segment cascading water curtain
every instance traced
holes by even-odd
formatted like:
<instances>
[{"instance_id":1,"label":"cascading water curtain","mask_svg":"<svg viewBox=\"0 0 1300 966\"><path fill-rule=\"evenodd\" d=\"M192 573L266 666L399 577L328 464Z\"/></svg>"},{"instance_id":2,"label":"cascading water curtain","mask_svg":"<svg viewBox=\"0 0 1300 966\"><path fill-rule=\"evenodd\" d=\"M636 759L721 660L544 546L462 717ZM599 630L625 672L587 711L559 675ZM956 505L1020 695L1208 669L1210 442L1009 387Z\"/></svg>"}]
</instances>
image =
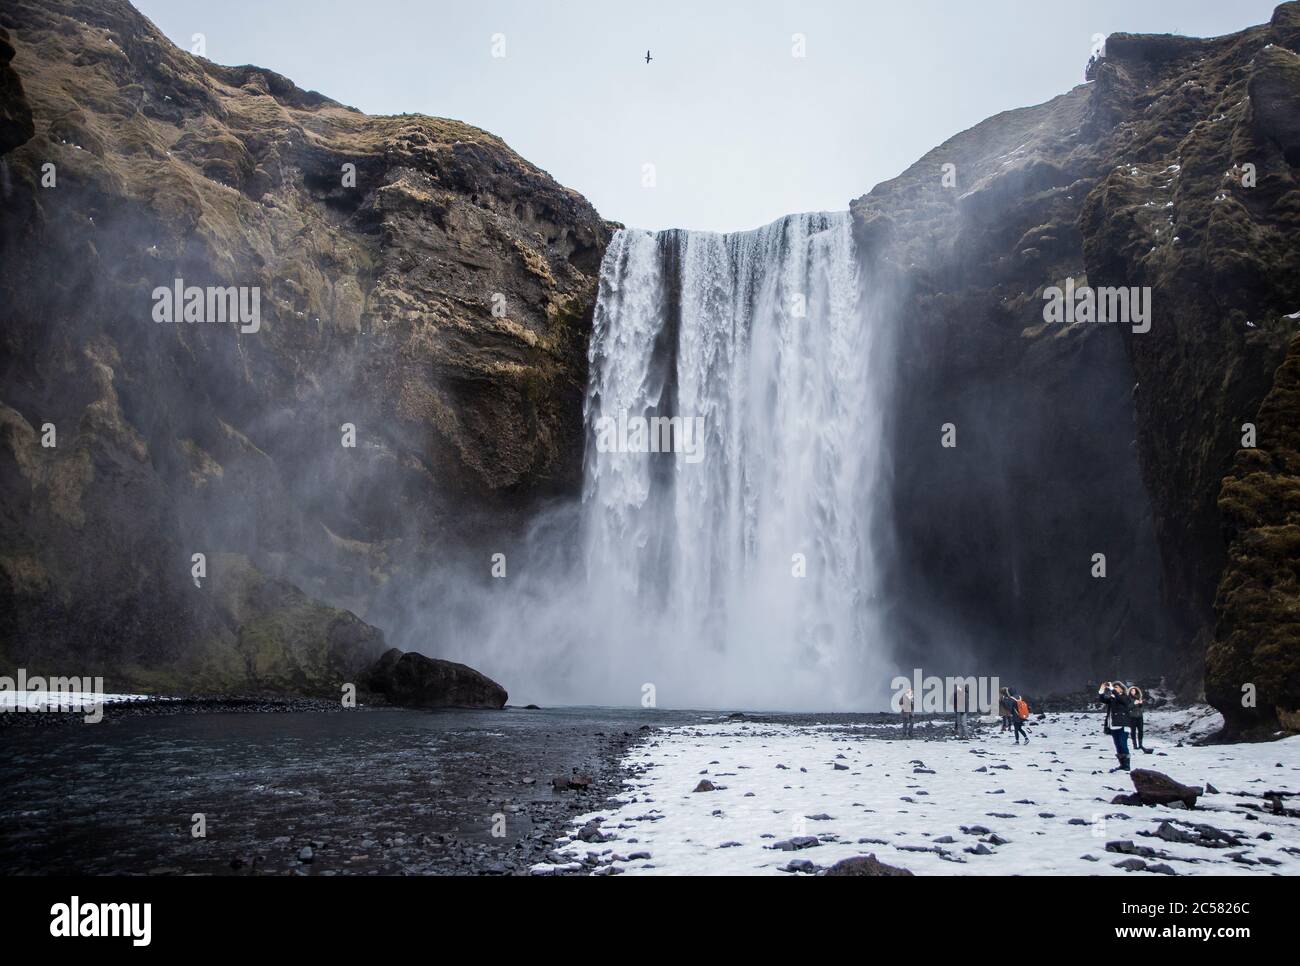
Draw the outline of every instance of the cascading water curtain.
<instances>
[{"instance_id":1,"label":"cascading water curtain","mask_svg":"<svg viewBox=\"0 0 1300 966\"><path fill-rule=\"evenodd\" d=\"M884 692L881 642L876 638L874 604L879 576L869 537L877 504L882 431L881 401L871 378L872 329L862 308L849 214L795 214L756 231L733 233L619 231L604 258L590 351L590 379L586 408L588 435L581 529L585 558L582 617L590 626L568 638L587 653L565 666L594 684L601 700L627 705L650 685L658 705L667 707L850 708ZM670 440L674 452L652 452L646 441Z\"/></svg>"}]
</instances>

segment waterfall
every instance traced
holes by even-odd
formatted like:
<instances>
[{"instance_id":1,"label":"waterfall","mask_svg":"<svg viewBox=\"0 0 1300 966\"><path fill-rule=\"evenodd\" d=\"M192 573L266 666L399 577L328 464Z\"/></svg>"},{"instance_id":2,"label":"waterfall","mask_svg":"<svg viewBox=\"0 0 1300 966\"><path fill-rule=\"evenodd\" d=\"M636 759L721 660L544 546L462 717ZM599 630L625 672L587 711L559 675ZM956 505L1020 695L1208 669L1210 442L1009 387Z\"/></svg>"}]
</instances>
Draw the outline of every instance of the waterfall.
<instances>
[{"instance_id":1,"label":"waterfall","mask_svg":"<svg viewBox=\"0 0 1300 966\"><path fill-rule=\"evenodd\" d=\"M618 231L604 258L589 354L590 370L585 412L588 434L581 513L583 630L566 636L585 651L580 672L598 682L599 699L632 704L649 684L660 707L852 708L884 692L882 647L875 630L878 565L871 548L881 449L881 402L872 386L873 329L863 308L848 213L795 214L752 232ZM648 438L694 442L696 451L646 452L645 437L626 430L639 424L652 426ZM673 434L656 431L668 417L680 417Z\"/></svg>"}]
</instances>

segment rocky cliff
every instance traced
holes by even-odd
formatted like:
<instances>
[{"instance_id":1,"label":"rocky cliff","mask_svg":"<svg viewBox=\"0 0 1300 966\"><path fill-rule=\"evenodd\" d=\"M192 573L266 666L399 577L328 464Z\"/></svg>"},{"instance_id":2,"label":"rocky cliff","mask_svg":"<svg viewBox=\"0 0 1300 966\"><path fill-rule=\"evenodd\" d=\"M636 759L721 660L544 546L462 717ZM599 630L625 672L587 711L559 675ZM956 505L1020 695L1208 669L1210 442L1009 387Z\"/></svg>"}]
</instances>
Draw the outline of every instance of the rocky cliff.
<instances>
[{"instance_id":1,"label":"rocky cliff","mask_svg":"<svg viewBox=\"0 0 1300 966\"><path fill-rule=\"evenodd\" d=\"M1239 450L1220 491L1218 507L1229 541L1226 563L1214 602L1219 621L1207 657L1206 696L1220 708L1231 709L1235 730L1267 734L1277 725L1300 733L1300 514L1300 335L1296 335L1255 417L1260 433L1257 447Z\"/></svg>"},{"instance_id":2,"label":"rocky cliff","mask_svg":"<svg viewBox=\"0 0 1300 966\"><path fill-rule=\"evenodd\" d=\"M128 4L119 0L17 0L0 10L0 187L0 520L0 607L9 617L0 647L6 662L65 674L107 672L109 687L304 688L335 680L339 655L373 658L383 651L378 632L360 622L387 587L484 535L507 530L541 499L576 486L581 463L586 334L608 227L585 200L515 154L499 138L456 121L420 116L370 117L258 67L224 67L178 50ZM258 320L214 319L223 302L199 302L203 321L185 321L180 299L172 321L160 321L158 289L232 287ZM312 643L307 656L267 652L271 636ZM404 644L438 649L418 628L403 628ZM206 574L195 579L195 553L205 554Z\"/></svg>"},{"instance_id":3,"label":"rocky cliff","mask_svg":"<svg viewBox=\"0 0 1300 966\"><path fill-rule=\"evenodd\" d=\"M1280 5L1269 24L1219 39L1112 34L1084 85L1041 106L999 114L951 140L852 205L868 279L894 303L900 366L895 454L898 514L900 627L919 647L977 628L974 644L990 663L1036 679L1065 672L1134 676L1181 666L1183 690L1198 691L1218 609L1219 642L1204 685L1234 730L1271 725L1295 707L1298 674L1293 492L1284 434L1296 423L1293 392L1272 388L1300 310L1300 192L1297 123L1300 92L1300 4ZM1043 314L1045 289L1071 286L1150 289L1150 328L1112 323L1049 324ZM1238 454L1247 422L1258 424L1259 452ZM957 425L957 449L940 449L938 432L945 421ZM1241 707L1242 684L1259 684L1258 707ZM1095 553L1106 554L1106 577L1095 575ZM1234 562L1225 575L1225 530ZM1282 628L1260 638L1261 622Z\"/></svg>"}]
</instances>

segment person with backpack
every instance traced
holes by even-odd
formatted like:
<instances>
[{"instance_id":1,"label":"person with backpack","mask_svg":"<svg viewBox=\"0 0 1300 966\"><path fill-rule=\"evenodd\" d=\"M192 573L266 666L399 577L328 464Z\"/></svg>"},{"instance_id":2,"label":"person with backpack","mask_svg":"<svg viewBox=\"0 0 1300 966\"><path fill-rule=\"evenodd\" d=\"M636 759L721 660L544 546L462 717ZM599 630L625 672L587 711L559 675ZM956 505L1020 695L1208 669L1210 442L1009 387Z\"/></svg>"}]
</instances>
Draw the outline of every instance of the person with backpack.
<instances>
[{"instance_id":1,"label":"person with backpack","mask_svg":"<svg viewBox=\"0 0 1300 966\"><path fill-rule=\"evenodd\" d=\"M1130 722L1130 701L1125 687L1122 682L1103 682L1098 693L1098 700L1107 707L1107 720L1106 727L1113 740L1119 765L1110 771L1130 771L1130 759L1128 743L1128 729Z\"/></svg>"},{"instance_id":2,"label":"person with backpack","mask_svg":"<svg viewBox=\"0 0 1300 966\"><path fill-rule=\"evenodd\" d=\"M1150 754L1150 750L1145 748L1143 743L1144 737L1144 703L1143 694L1140 688L1133 686L1128 689L1130 730L1133 747Z\"/></svg>"},{"instance_id":3,"label":"person with backpack","mask_svg":"<svg viewBox=\"0 0 1300 966\"><path fill-rule=\"evenodd\" d=\"M1018 745L1022 736L1025 743L1029 744L1029 738L1024 729L1024 724L1029 715L1029 707L1023 696L1016 696L1010 700L1013 708L1012 723L1014 728L1015 743Z\"/></svg>"},{"instance_id":4,"label":"person with backpack","mask_svg":"<svg viewBox=\"0 0 1300 966\"><path fill-rule=\"evenodd\" d=\"M1012 723L1015 716L1015 703L1010 691L1009 687L1002 687L1000 691L999 706L1001 721L1001 733L1012 730Z\"/></svg>"}]
</instances>

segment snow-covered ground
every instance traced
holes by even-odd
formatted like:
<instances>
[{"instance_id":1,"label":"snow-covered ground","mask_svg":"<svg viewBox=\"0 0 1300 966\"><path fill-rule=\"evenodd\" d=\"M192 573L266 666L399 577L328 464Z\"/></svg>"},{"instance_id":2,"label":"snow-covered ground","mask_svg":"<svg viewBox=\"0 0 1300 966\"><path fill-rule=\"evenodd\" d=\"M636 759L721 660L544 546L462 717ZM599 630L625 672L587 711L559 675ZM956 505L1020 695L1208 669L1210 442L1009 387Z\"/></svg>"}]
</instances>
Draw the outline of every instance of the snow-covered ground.
<instances>
[{"instance_id":1,"label":"snow-covered ground","mask_svg":"<svg viewBox=\"0 0 1300 966\"><path fill-rule=\"evenodd\" d=\"M166 700L147 695L135 694L101 693L82 691L58 691L0 690L0 712L36 712L83 711L102 703L106 705L114 704Z\"/></svg>"},{"instance_id":2,"label":"snow-covered ground","mask_svg":"<svg viewBox=\"0 0 1300 966\"><path fill-rule=\"evenodd\" d=\"M1213 785L1193 809L1110 805L1113 796L1134 792L1127 773L1111 773L1115 752L1097 714L1052 714L1030 722L1031 744L1016 746L991 718L971 740L956 740L949 723L936 721L917 739L902 739L876 726L796 725L737 720L665 729L631 751L627 763L633 771L616 808L584 815L555 849L565 861L534 867L536 873L583 870L648 874L777 874L793 860L825 868L846 857L874 853L881 861L922 874L1134 874L1115 864L1135 856L1106 850L1110 842L1127 841L1156 851L1141 860L1183 874L1300 874L1300 819L1271 815L1267 791L1300 791L1300 736L1264 743L1192 747L1189 741L1222 726L1217 714L1207 708L1147 712L1147 743L1153 754L1134 753L1133 768L1152 768L1188 785ZM1229 834L1235 841L1217 846L1175 841L1201 822ZM787 851L772 847L778 842L815 835L818 844ZM703 778L718 786L715 791L692 791ZM1166 822L1164 838L1154 834Z\"/></svg>"}]
</instances>

